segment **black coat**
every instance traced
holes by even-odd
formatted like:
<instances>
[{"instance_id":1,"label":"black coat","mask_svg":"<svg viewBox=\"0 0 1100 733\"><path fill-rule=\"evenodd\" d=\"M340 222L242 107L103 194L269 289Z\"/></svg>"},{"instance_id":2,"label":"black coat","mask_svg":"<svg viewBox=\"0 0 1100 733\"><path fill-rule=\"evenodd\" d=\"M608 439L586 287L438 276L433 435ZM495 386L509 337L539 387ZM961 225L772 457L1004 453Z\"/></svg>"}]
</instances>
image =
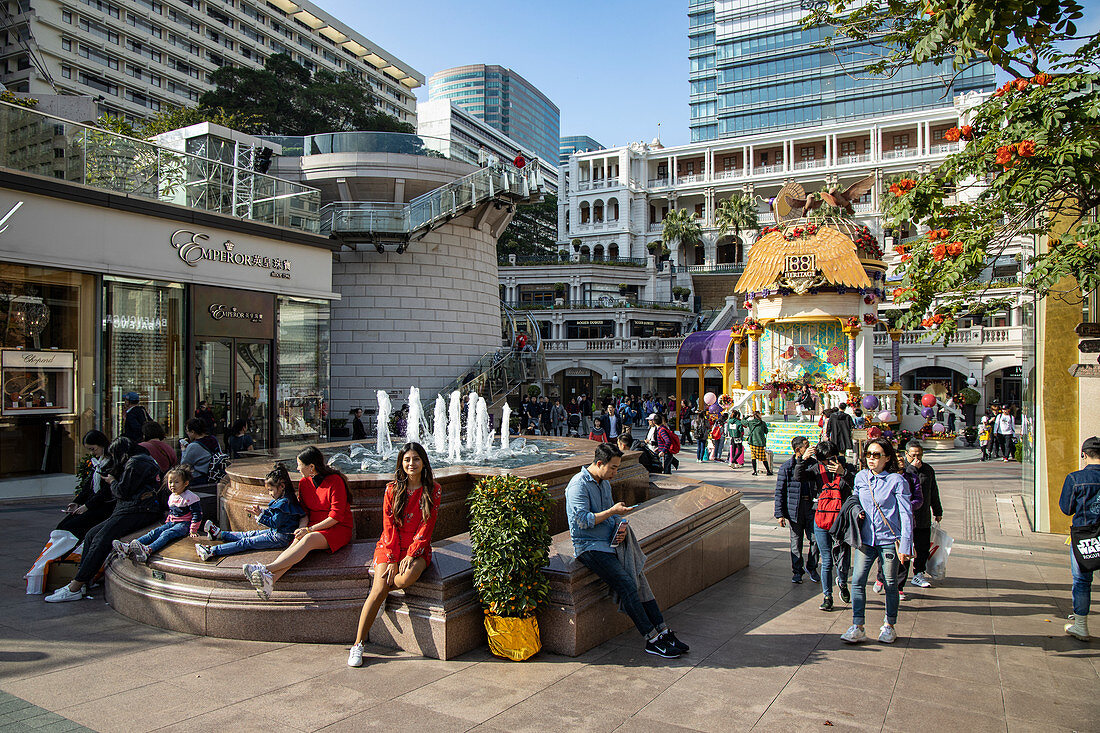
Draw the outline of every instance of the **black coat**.
<instances>
[{"instance_id":1,"label":"black coat","mask_svg":"<svg viewBox=\"0 0 1100 733\"><path fill-rule=\"evenodd\" d=\"M839 514L829 531L835 544L845 544L853 548L859 548L862 544L860 515L863 511L858 495L853 493L843 503Z\"/></svg>"},{"instance_id":2,"label":"black coat","mask_svg":"<svg viewBox=\"0 0 1100 733\"><path fill-rule=\"evenodd\" d=\"M930 528L933 516L943 516L943 511L935 473L932 467L923 462L919 470L910 465L906 466L905 473L918 475L920 483L920 489L924 499L922 504L913 510L914 520L914 527L923 529Z\"/></svg>"},{"instance_id":3,"label":"black coat","mask_svg":"<svg viewBox=\"0 0 1100 733\"><path fill-rule=\"evenodd\" d=\"M159 466L153 458L145 452L130 457L120 473L111 485L111 489L116 499L114 514L160 512L158 494L162 484L162 474Z\"/></svg>"},{"instance_id":4,"label":"black coat","mask_svg":"<svg viewBox=\"0 0 1100 733\"><path fill-rule=\"evenodd\" d=\"M777 469L774 505L775 518L784 518L804 525L813 519L813 499L820 490L820 478L816 471L803 470L807 461L816 465L816 461L811 456L804 460L793 456ZM796 475L802 477L801 481L796 479Z\"/></svg>"},{"instance_id":5,"label":"black coat","mask_svg":"<svg viewBox=\"0 0 1100 733\"><path fill-rule=\"evenodd\" d=\"M852 438L852 432L854 425L852 418L845 412L836 412L830 416L826 425L827 439L835 445L841 454L855 448Z\"/></svg>"},{"instance_id":6,"label":"black coat","mask_svg":"<svg viewBox=\"0 0 1100 733\"><path fill-rule=\"evenodd\" d=\"M124 421L123 436L129 438L135 443L139 443L143 441L142 431L142 427L150 418L148 413L145 408L140 405L135 405L127 409Z\"/></svg>"}]
</instances>

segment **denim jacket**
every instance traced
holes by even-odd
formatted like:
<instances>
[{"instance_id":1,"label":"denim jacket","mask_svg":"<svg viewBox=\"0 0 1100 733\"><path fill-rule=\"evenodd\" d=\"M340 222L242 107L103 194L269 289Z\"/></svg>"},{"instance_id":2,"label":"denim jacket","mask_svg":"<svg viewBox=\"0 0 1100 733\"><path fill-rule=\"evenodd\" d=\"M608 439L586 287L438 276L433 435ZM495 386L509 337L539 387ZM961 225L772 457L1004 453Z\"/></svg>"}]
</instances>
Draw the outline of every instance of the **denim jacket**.
<instances>
[{"instance_id":1,"label":"denim jacket","mask_svg":"<svg viewBox=\"0 0 1100 733\"><path fill-rule=\"evenodd\" d=\"M913 515L911 504L909 484L901 474L884 472L876 475L865 468L857 474L855 480L855 492L858 496L866 517L861 528L861 536L864 545L875 547L892 545L896 539L900 541L900 553L907 555L913 554Z\"/></svg>"},{"instance_id":2,"label":"denim jacket","mask_svg":"<svg viewBox=\"0 0 1100 733\"><path fill-rule=\"evenodd\" d=\"M615 548L611 547L610 543L621 520L619 516L613 516L596 525L594 514L608 509L615 503L612 497L610 481L597 481L585 467L571 479L566 489L566 514L576 556L588 550L615 553Z\"/></svg>"},{"instance_id":3,"label":"denim jacket","mask_svg":"<svg viewBox=\"0 0 1100 733\"><path fill-rule=\"evenodd\" d=\"M300 524L300 517L305 516L306 512L296 503L292 501L287 497L281 497L270 502L267 508L263 509L260 515L256 518L258 523L271 528L278 533L291 536Z\"/></svg>"},{"instance_id":4,"label":"denim jacket","mask_svg":"<svg viewBox=\"0 0 1100 733\"><path fill-rule=\"evenodd\" d=\"M1089 465L1082 469L1068 474L1064 482L1059 501L1059 506L1063 514L1072 515L1072 527L1083 527L1100 522L1100 466Z\"/></svg>"}]
</instances>

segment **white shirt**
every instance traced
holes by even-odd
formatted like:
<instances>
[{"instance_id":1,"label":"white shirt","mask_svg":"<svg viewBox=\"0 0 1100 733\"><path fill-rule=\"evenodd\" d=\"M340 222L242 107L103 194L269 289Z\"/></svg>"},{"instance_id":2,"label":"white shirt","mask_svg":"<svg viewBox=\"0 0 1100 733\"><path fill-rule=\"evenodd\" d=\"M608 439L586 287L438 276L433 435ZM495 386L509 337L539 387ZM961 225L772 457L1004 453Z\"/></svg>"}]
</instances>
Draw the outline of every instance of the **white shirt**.
<instances>
[{"instance_id":1,"label":"white shirt","mask_svg":"<svg viewBox=\"0 0 1100 733\"><path fill-rule=\"evenodd\" d=\"M994 422L994 430L995 434L1011 435L1015 435L1014 426L1014 421L1011 415L1002 414L997 415Z\"/></svg>"}]
</instances>

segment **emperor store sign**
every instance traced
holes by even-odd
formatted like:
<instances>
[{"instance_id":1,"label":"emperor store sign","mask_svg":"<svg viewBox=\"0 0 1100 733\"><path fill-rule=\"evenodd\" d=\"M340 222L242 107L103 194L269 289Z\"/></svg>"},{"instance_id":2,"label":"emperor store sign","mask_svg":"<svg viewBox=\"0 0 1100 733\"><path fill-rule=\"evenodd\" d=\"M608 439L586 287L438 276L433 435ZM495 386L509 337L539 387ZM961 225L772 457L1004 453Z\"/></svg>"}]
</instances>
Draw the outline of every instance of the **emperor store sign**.
<instances>
[{"instance_id":1,"label":"emperor store sign","mask_svg":"<svg viewBox=\"0 0 1100 733\"><path fill-rule=\"evenodd\" d=\"M204 242L210 239L209 235L180 228L171 235L170 242L181 260L191 267L197 267L198 261L206 261L246 267L253 267L270 270L269 276L284 279L290 279L291 260L238 252L234 252L235 244L230 240L224 241L222 249L202 246Z\"/></svg>"}]
</instances>

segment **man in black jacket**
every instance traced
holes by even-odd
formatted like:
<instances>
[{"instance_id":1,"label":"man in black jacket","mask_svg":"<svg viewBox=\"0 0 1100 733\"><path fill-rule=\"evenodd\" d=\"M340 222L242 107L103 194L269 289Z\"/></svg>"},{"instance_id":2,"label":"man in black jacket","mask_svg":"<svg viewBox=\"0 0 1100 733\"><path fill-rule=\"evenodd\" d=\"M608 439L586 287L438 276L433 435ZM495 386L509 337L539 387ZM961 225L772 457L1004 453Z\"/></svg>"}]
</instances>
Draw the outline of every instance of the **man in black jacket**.
<instances>
[{"instance_id":1,"label":"man in black jacket","mask_svg":"<svg viewBox=\"0 0 1100 733\"><path fill-rule=\"evenodd\" d=\"M924 499L923 504L914 510L914 542L915 554L913 562L914 575L911 580L912 585L923 588L931 587L931 583L925 572L931 545L931 524L933 520L937 522L941 520L943 512L935 473L931 466L923 462L923 447L918 441L914 440L907 443L905 456L907 465L904 471L908 474L915 475L919 480L920 489Z\"/></svg>"},{"instance_id":2,"label":"man in black jacket","mask_svg":"<svg viewBox=\"0 0 1100 733\"><path fill-rule=\"evenodd\" d=\"M805 539L809 544L808 557L805 562L805 568L814 583L821 582L818 570L819 552L812 530L814 513L812 500L818 489L819 476L814 470L805 470L805 462L816 462L812 456L809 440L802 435L792 439L793 456L778 469L775 492L774 513L780 527L790 526L790 550L793 576L791 582L801 584L804 572L803 549Z\"/></svg>"}]
</instances>

